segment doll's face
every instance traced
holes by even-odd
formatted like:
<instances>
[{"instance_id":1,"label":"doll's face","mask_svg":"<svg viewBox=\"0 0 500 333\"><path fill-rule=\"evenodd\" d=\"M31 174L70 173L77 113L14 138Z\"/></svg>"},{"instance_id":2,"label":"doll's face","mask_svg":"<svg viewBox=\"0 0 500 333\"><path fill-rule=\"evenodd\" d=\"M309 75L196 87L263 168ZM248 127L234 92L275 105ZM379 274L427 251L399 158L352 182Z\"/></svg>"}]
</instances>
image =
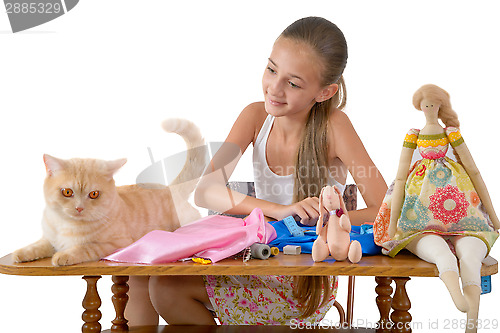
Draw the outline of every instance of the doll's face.
<instances>
[{"instance_id":1,"label":"doll's face","mask_svg":"<svg viewBox=\"0 0 500 333\"><path fill-rule=\"evenodd\" d=\"M433 101L427 99L423 99L421 102L420 106L422 111L426 113L437 113L439 110L441 104L439 102Z\"/></svg>"}]
</instances>

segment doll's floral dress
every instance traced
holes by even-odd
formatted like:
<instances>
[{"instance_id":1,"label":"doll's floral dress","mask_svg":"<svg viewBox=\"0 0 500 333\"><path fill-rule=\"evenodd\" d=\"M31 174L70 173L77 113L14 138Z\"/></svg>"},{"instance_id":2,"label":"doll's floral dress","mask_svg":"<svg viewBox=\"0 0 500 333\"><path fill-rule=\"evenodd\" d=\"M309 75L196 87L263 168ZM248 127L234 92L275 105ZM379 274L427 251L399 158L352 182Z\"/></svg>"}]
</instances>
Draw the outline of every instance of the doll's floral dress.
<instances>
[{"instance_id":1,"label":"doll's floral dress","mask_svg":"<svg viewBox=\"0 0 500 333\"><path fill-rule=\"evenodd\" d=\"M489 251L498 236L486 211L467 173L461 164L445 156L449 146L456 147L463 144L464 140L457 128L449 127L442 134L434 135L419 135L419 130L413 129L409 131L402 146L413 149L418 148L422 159L416 162L410 170L405 187L405 198L397 224L397 230L393 239L389 239L388 230L390 219L393 184L389 189L384 199L374 224L375 243L383 247L383 253L394 256L417 236L427 233L440 234L448 240L448 236L474 236L482 240L486 245ZM448 242L452 250L451 242Z\"/></svg>"}]
</instances>

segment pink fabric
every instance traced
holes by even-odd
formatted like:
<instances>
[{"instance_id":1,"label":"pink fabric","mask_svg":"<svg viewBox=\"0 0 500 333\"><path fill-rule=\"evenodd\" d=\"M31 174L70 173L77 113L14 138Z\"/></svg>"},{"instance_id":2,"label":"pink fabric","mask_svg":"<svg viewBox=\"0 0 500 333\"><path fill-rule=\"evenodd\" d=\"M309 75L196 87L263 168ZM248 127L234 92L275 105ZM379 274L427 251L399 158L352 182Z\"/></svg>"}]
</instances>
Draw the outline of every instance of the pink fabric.
<instances>
[{"instance_id":1,"label":"pink fabric","mask_svg":"<svg viewBox=\"0 0 500 333\"><path fill-rule=\"evenodd\" d=\"M276 232L272 226L264 221L264 217L262 211L256 207L245 220L231 217L215 215L209 216L170 232L158 230L150 232L131 245L103 259L111 261L133 263L152 264L172 262L185 258L194 256L208 259L215 262L238 253L254 243L268 243L276 238Z\"/></svg>"}]
</instances>

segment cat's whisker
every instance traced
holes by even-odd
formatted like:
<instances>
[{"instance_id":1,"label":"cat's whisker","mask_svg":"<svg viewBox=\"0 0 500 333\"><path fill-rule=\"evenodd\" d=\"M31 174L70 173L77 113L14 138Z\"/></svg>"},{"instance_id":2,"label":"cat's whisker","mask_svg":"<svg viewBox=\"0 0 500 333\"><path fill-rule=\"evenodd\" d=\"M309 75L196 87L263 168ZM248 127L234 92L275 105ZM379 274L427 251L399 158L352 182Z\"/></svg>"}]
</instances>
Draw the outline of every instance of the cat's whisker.
<instances>
[{"instance_id":1,"label":"cat's whisker","mask_svg":"<svg viewBox=\"0 0 500 333\"><path fill-rule=\"evenodd\" d=\"M104 214L103 214L96 219L104 222L107 223L110 221L110 217Z\"/></svg>"}]
</instances>

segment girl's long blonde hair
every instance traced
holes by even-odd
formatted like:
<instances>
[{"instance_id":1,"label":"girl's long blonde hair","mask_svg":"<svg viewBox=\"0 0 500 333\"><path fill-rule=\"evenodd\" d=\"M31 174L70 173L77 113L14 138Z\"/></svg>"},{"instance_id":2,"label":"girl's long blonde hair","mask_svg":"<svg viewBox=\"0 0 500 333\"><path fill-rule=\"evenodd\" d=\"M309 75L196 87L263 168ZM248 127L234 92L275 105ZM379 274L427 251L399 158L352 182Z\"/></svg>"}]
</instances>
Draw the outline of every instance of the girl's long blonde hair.
<instances>
[{"instance_id":1,"label":"girl's long blonde hair","mask_svg":"<svg viewBox=\"0 0 500 333\"><path fill-rule=\"evenodd\" d=\"M280 37L288 38L297 42L302 42L309 46L317 55L323 66L322 84L326 86L335 83L339 86L338 92L331 98L323 102L315 103L309 114L303 135L297 153L295 165L295 174L294 201L298 202L308 197L318 197L323 186L329 184L328 133L331 129L328 125L330 115L334 108L343 109L346 103L346 94L345 83L342 75L347 61L347 45L343 34L337 26L324 18L316 17L307 17L293 23L283 31ZM309 317L320 307L327 303L332 294L330 287L335 277L314 276L294 277L295 288L292 293L301 305L302 318Z\"/></svg>"}]
</instances>

